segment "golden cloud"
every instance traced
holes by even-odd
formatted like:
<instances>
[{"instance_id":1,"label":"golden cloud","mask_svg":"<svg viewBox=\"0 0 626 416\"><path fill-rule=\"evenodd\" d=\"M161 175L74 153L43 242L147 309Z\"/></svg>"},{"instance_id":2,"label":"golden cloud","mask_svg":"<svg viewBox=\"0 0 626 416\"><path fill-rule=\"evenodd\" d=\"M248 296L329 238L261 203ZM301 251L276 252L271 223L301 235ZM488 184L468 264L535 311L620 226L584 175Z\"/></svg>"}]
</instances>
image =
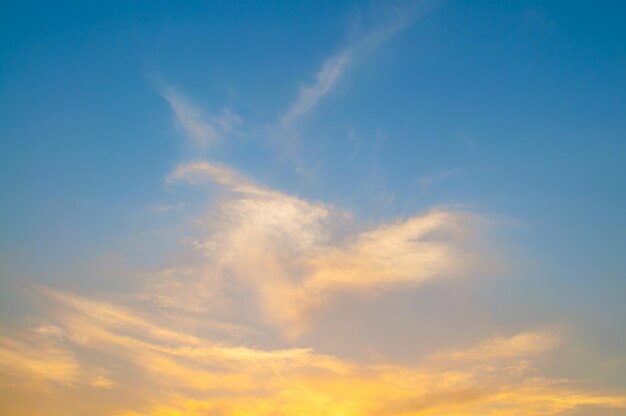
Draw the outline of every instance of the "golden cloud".
<instances>
[{"instance_id":1,"label":"golden cloud","mask_svg":"<svg viewBox=\"0 0 626 416\"><path fill-rule=\"evenodd\" d=\"M109 362L111 379L92 375L93 386L107 389L96 389L94 404L101 402L112 392L132 398L131 408L122 406L94 407L90 415L111 414L121 416L154 415L335 415L358 416L381 415L556 415L585 406L626 409L626 396L585 390L563 380L552 380L540 376L525 363L536 360L557 346L560 336L554 331L544 330L490 339L462 350L441 351L411 365L358 363L305 348L265 350L221 343L161 326L131 309L66 293L46 289L41 291L50 302L52 326L64 334L61 344L46 353L41 345L35 350L3 339L4 350L12 351L17 367L26 368L30 378L71 384L78 378L77 368L90 369L96 363ZM50 390L60 406L72 406L66 387ZM29 403L14 403L16 396L2 398L14 409L25 409L23 414L46 414L28 413ZM71 360L62 351L81 351L82 363ZM28 384L10 389L31 391ZM114 368L124 368L127 374L116 374Z\"/></svg>"}]
</instances>

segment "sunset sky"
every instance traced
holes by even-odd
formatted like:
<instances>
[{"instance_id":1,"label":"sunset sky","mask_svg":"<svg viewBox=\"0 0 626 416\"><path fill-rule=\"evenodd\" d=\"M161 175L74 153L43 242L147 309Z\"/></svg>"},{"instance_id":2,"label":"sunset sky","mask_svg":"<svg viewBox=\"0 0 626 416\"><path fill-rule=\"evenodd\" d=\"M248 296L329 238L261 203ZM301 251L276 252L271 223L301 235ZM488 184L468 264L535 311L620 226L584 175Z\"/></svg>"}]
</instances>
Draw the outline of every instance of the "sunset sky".
<instances>
[{"instance_id":1,"label":"sunset sky","mask_svg":"<svg viewBox=\"0 0 626 416\"><path fill-rule=\"evenodd\" d=\"M232 1L8 1L0 5L0 416L605 416L626 415L626 5L623 1Z\"/></svg>"}]
</instances>

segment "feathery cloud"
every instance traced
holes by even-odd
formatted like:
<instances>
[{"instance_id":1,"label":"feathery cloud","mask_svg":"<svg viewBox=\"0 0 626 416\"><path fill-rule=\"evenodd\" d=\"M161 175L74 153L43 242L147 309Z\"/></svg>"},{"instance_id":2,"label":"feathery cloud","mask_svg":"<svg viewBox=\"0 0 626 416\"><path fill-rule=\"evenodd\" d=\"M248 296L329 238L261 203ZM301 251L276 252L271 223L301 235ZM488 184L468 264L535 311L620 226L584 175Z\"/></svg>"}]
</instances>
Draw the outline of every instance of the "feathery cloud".
<instances>
[{"instance_id":1,"label":"feathery cloud","mask_svg":"<svg viewBox=\"0 0 626 416\"><path fill-rule=\"evenodd\" d=\"M206 150L210 146L216 144L225 134L233 131L241 122L240 118L228 109L223 109L219 116L209 115L202 111L173 87L168 85L162 85L160 88L161 95L167 101L174 113L177 121L184 131L194 147L200 151Z\"/></svg>"},{"instance_id":2,"label":"feathery cloud","mask_svg":"<svg viewBox=\"0 0 626 416\"><path fill-rule=\"evenodd\" d=\"M213 225L197 246L206 248L206 258L214 264L212 268L251 286L258 296L266 319L282 327L288 334L296 335L304 329L311 314L342 292L371 292L397 288L439 278L470 276L493 265L496 261L480 251L480 236L484 221L475 214L439 208L405 219L364 229L353 223L351 214L319 202L310 201L257 185L226 166L197 161L178 166L167 179L171 182L182 181L192 184L215 183L231 193L222 198L208 221Z\"/></svg>"},{"instance_id":3,"label":"feathery cloud","mask_svg":"<svg viewBox=\"0 0 626 416\"><path fill-rule=\"evenodd\" d=\"M496 337L485 342L470 349L441 351L432 357L435 359L449 363L468 362L492 362L498 360L509 360L515 358L521 358L528 357L544 353L552 350L558 345L561 340L561 334L555 330L545 330L541 331L536 331L520 333L512 337Z\"/></svg>"},{"instance_id":4,"label":"feathery cloud","mask_svg":"<svg viewBox=\"0 0 626 416\"><path fill-rule=\"evenodd\" d=\"M341 53L326 60L319 71L315 76L314 82L310 85L304 85L299 89L296 100L291 103L282 117L280 123L282 128L288 129L304 115L314 108L318 103L332 88L345 69L350 59L351 51L342 51Z\"/></svg>"},{"instance_id":5,"label":"feathery cloud","mask_svg":"<svg viewBox=\"0 0 626 416\"><path fill-rule=\"evenodd\" d=\"M39 291L49 300L47 317L64 335L57 348L84 351L76 357L82 367L90 368L94 362L106 363L112 370L122 368L131 381L119 386L107 379L93 376L91 386L96 387L90 394L90 414L127 416L188 415L220 414L225 415L317 415L321 414L353 416L422 414L444 416L463 414L488 414L496 416L555 415L578 409L626 409L626 396L614 393L589 390L567 381L541 377L529 362L535 363L555 348L558 335L545 330L486 340L476 345L456 350L457 358L450 361L442 360L443 352L409 365L357 362L328 354L322 354L310 348L295 348L268 350L219 343L201 336L185 333L143 316L132 309L63 292L45 289ZM4 407L14 413L28 414L33 399L25 400L33 391L30 385L13 385L1 395ZM73 409L77 386L71 385L47 391L60 409ZM122 390L126 400L110 401L108 394L119 394ZM33 377L48 379L50 372L32 372ZM27 367L41 360L18 362ZM459 358L473 364L460 367Z\"/></svg>"},{"instance_id":6,"label":"feathery cloud","mask_svg":"<svg viewBox=\"0 0 626 416\"><path fill-rule=\"evenodd\" d=\"M308 113L313 110L324 97L330 93L336 84L350 66L381 46L399 32L408 27L425 14L436 6L437 2L431 1L412 1L388 5L383 9L372 10L381 16L375 16L376 23L373 28L363 35L354 35L347 45L337 53L324 60L320 68L316 73L311 83L301 85L295 99L287 108L280 120L280 127L287 130L291 128Z\"/></svg>"},{"instance_id":7,"label":"feathery cloud","mask_svg":"<svg viewBox=\"0 0 626 416\"><path fill-rule=\"evenodd\" d=\"M8 374L14 379L40 382L55 382L68 385L77 382L79 377L79 365L72 353L60 346L55 340L45 336L39 336L35 333L31 333L23 340L16 338L0 337L0 373Z\"/></svg>"},{"instance_id":8,"label":"feathery cloud","mask_svg":"<svg viewBox=\"0 0 626 416\"><path fill-rule=\"evenodd\" d=\"M459 168L451 168L436 172L419 177L417 181L420 185L425 186L429 186L435 183L443 181L451 176L459 173Z\"/></svg>"}]
</instances>

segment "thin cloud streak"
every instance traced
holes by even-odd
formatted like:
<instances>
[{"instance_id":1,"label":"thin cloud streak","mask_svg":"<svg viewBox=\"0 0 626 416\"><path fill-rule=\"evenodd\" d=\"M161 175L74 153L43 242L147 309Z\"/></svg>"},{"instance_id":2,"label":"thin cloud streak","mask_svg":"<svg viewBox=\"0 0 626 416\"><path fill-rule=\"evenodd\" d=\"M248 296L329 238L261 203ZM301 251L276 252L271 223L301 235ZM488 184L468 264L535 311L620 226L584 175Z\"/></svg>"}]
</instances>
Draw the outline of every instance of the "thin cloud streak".
<instances>
[{"instance_id":1,"label":"thin cloud streak","mask_svg":"<svg viewBox=\"0 0 626 416\"><path fill-rule=\"evenodd\" d=\"M303 85L298 92L296 100L290 104L284 115L282 116L280 124L282 128L288 129L294 125L297 121L314 108L325 95L327 95L344 71L350 60L351 51L347 50L339 54L328 59L323 63L322 67L315 77L315 82L311 85Z\"/></svg>"},{"instance_id":2,"label":"thin cloud streak","mask_svg":"<svg viewBox=\"0 0 626 416\"><path fill-rule=\"evenodd\" d=\"M340 51L325 60L315 75L312 83L301 86L294 101L287 108L280 120L280 127L284 130L288 130L293 127L319 104L322 99L330 93L347 69L368 54L373 52L398 33L410 26L421 17L434 8L438 2L429 1L418 2L414 1L389 7L383 10L383 21L378 23L369 33L357 37L351 41Z\"/></svg>"},{"instance_id":3,"label":"thin cloud streak","mask_svg":"<svg viewBox=\"0 0 626 416\"><path fill-rule=\"evenodd\" d=\"M226 134L234 131L237 126L241 123L241 119L228 109L223 109L219 116L215 116L209 115L202 111L186 97L173 87L165 84L161 83L160 92L162 96L170 106L176 117L177 122L182 128L196 150L203 151L209 147L218 143L223 137Z\"/></svg>"},{"instance_id":4,"label":"thin cloud streak","mask_svg":"<svg viewBox=\"0 0 626 416\"><path fill-rule=\"evenodd\" d=\"M445 170L439 171L422 176L418 178L417 182L422 186L427 187L439 182L441 182L456 174L458 174L461 170L458 168L450 168Z\"/></svg>"},{"instance_id":5,"label":"thin cloud streak","mask_svg":"<svg viewBox=\"0 0 626 416\"><path fill-rule=\"evenodd\" d=\"M433 355L433 360L441 362L451 363L472 362L492 362L498 360L504 360L516 357L529 357L547 352L556 348L562 342L562 337L558 329L545 330L520 333L512 337L496 337L472 348L461 350L451 350L441 351Z\"/></svg>"}]
</instances>

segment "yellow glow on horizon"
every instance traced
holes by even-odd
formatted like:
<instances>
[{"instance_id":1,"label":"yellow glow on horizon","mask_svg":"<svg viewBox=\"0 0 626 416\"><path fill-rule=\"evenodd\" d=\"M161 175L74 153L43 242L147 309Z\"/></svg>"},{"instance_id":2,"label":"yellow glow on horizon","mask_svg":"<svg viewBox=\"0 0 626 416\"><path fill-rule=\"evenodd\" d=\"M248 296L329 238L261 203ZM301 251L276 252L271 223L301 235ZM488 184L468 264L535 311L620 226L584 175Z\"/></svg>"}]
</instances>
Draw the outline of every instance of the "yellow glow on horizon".
<instances>
[{"instance_id":1,"label":"yellow glow on horizon","mask_svg":"<svg viewBox=\"0 0 626 416\"><path fill-rule=\"evenodd\" d=\"M24 415L43 413L29 413L29 402L17 400L29 394L45 394L61 404L70 402L72 389L87 389L93 397L93 414L113 414L118 416L207 415L215 414L231 416L312 415L364 416L377 415L492 415L496 416L553 415L582 406L594 406L626 409L626 396L589 391L573 387L565 381L541 378L528 364L557 347L560 336L557 331L545 330L518 334L508 338L494 338L462 350L440 351L413 365L356 363L307 349L263 350L223 344L162 327L129 309L60 292L44 289L43 293L52 304L53 322L48 327L35 329L39 342L28 347L21 341L2 340L0 352L0 368L8 369L14 374L10 382L2 384L18 394L1 397ZM104 403L111 394L128 396L132 409L119 408L113 412L99 412L97 403ZM96 361L121 364L127 369L126 379L97 367L85 359L94 355L108 358Z\"/></svg>"}]
</instances>

